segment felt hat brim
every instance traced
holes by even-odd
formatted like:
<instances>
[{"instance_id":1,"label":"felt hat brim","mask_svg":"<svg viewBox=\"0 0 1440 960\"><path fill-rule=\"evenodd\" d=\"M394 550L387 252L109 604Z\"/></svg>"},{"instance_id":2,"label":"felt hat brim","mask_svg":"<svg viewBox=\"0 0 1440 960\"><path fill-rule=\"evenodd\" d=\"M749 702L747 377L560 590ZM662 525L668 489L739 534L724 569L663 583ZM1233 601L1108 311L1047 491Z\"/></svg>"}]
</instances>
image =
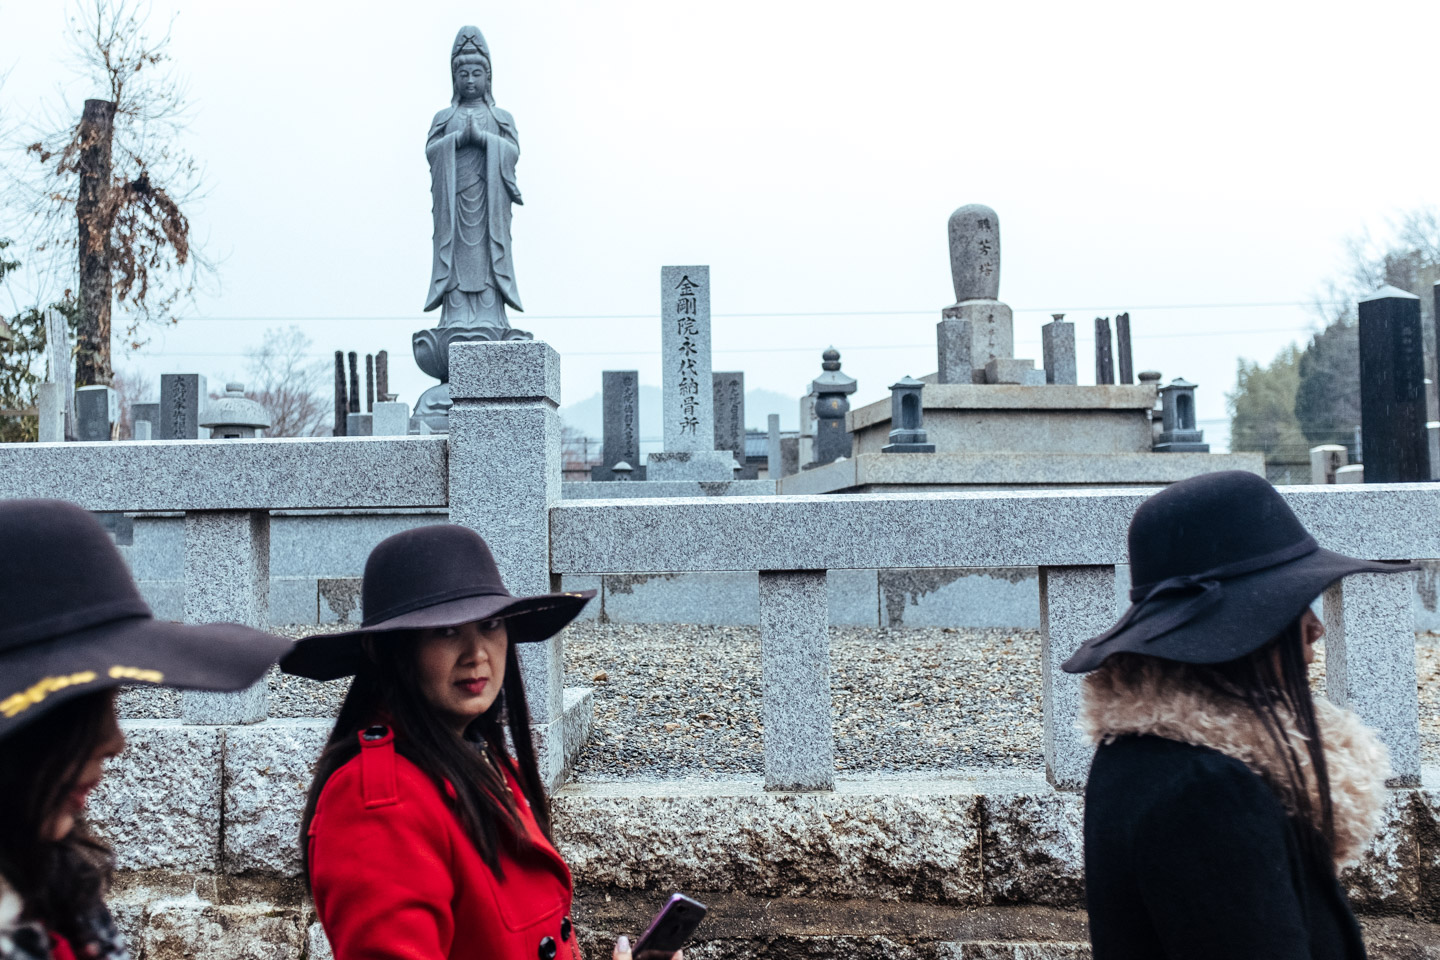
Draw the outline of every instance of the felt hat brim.
<instances>
[{"instance_id":1,"label":"felt hat brim","mask_svg":"<svg viewBox=\"0 0 1440 960\"><path fill-rule=\"evenodd\" d=\"M577 617L596 591L588 590L520 598L509 595L486 594L455 599L431 605L350 631L313 635L299 641L280 663L283 672L318 680L332 680L355 674L366 661L361 640L366 636L401 631L440 628L493 619L504 619L509 640L515 643L540 642L558 633Z\"/></svg>"},{"instance_id":2,"label":"felt hat brim","mask_svg":"<svg viewBox=\"0 0 1440 960\"><path fill-rule=\"evenodd\" d=\"M112 621L8 650L0 659L0 739L37 719L53 708L76 697L129 684L207 691L238 691L255 684L293 644L288 640L235 624L184 624L138 616Z\"/></svg>"},{"instance_id":3,"label":"felt hat brim","mask_svg":"<svg viewBox=\"0 0 1440 960\"><path fill-rule=\"evenodd\" d=\"M1345 576L1358 573L1393 574L1417 569L1415 565L1362 560L1322 548L1290 562L1219 582L1223 593L1219 601L1183 625L1151 637L1150 618L1163 616L1190 601L1192 596L1168 594L1132 606L1125 616L1133 619L1122 629L1109 631L1085 642L1061 668L1068 673L1084 673L1096 669L1113 653L1137 653L1179 662L1203 664L1220 663L1243 657L1265 645L1304 612L1317 597Z\"/></svg>"}]
</instances>

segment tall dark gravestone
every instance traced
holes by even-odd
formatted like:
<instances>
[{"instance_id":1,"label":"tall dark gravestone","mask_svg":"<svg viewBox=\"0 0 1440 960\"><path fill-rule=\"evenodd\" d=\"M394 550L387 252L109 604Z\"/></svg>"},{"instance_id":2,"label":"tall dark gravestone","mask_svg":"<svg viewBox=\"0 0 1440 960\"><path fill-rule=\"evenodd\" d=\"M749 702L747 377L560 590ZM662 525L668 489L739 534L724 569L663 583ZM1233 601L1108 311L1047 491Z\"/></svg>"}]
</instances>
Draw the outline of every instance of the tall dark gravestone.
<instances>
[{"instance_id":1,"label":"tall dark gravestone","mask_svg":"<svg viewBox=\"0 0 1440 960\"><path fill-rule=\"evenodd\" d=\"M745 460L745 424L744 373L739 371L712 372L713 399L715 423L714 432L715 450L730 451L741 468L736 474L736 479L755 479L758 472L755 467L747 467Z\"/></svg>"},{"instance_id":2,"label":"tall dark gravestone","mask_svg":"<svg viewBox=\"0 0 1440 960\"><path fill-rule=\"evenodd\" d=\"M592 468L592 481L610 481L616 479L613 472L614 464L624 461L632 466L631 480L644 479L644 467L640 465L638 406L638 370L602 371L602 424L603 432L602 463Z\"/></svg>"},{"instance_id":3,"label":"tall dark gravestone","mask_svg":"<svg viewBox=\"0 0 1440 960\"><path fill-rule=\"evenodd\" d=\"M1425 481L1431 479L1426 421L1425 362L1419 297L1394 287L1386 285L1359 304L1359 341L1362 433L1364 440L1364 478L1367 483Z\"/></svg>"},{"instance_id":4,"label":"tall dark gravestone","mask_svg":"<svg viewBox=\"0 0 1440 960\"><path fill-rule=\"evenodd\" d=\"M208 401L207 384L205 376L195 374L162 374L161 379L158 432L157 440L199 439L199 422L202 408Z\"/></svg>"},{"instance_id":5,"label":"tall dark gravestone","mask_svg":"<svg viewBox=\"0 0 1440 960\"><path fill-rule=\"evenodd\" d=\"M1096 385L1113 385L1115 381L1112 348L1111 330L1109 318L1094 318L1095 336Z\"/></svg>"},{"instance_id":6,"label":"tall dark gravestone","mask_svg":"<svg viewBox=\"0 0 1440 960\"><path fill-rule=\"evenodd\" d=\"M1123 384L1134 384L1132 345L1131 337L1130 318L1128 312L1119 314L1116 318L1115 340L1116 352L1116 360L1118 367L1118 383Z\"/></svg>"}]
</instances>

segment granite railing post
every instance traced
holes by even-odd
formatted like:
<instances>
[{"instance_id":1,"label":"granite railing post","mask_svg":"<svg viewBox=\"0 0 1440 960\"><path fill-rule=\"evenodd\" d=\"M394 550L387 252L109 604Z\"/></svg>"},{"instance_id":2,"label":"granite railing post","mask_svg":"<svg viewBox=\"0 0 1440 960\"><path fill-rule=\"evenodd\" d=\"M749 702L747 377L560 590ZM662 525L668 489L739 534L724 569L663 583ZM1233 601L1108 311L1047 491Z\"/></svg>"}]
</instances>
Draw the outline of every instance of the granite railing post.
<instances>
[{"instance_id":1,"label":"granite railing post","mask_svg":"<svg viewBox=\"0 0 1440 960\"><path fill-rule=\"evenodd\" d=\"M826 570L762 571L759 576L759 606L763 683L762 705L765 789L778 791L833 790L835 765L830 682L829 622Z\"/></svg>"},{"instance_id":2,"label":"granite railing post","mask_svg":"<svg viewBox=\"0 0 1440 960\"><path fill-rule=\"evenodd\" d=\"M1391 776L1386 782L1391 786L1420 786L1421 776L1413 601L1416 586L1414 574L1361 574L1348 577L1325 592L1323 606L1326 629L1326 695L1335 705L1354 710L1366 724L1377 729L1390 754Z\"/></svg>"},{"instance_id":3,"label":"granite railing post","mask_svg":"<svg viewBox=\"0 0 1440 960\"><path fill-rule=\"evenodd\" d=\"M454 343L450 348L449 479L450 521L478 531L491 547L506 586L517 595L534 595L558 589L558 577L552 579L550 571L549 513L561 496L560 359L553 347L541 341L514 340ZM559 636L544 642L523 644L517 650L528 699L542 777L553 786L559 783L564 768L563 705L563 644Z\"/></svg>"},{"instance_id":4,"label":"granite railing post","mask_svg":"<svg viewBox=\"0 0 1440 960\"><path fill-rule=\"evenodd\" d=\"M184 523L184 620L188 623L234 622L262 630L269 628L269 591L270 517L267 510L187 512ZM182 692L181 699L181 720L191 724L248 724L267 719L267 682L263 679L251 687L238 693Z\"/></svg>"},{"instance_id":5,"label":"granite railing post","mask_svg":"<svg viewBox=\"0 0 1440 960\"><path fill-rule=\"evenodd\" d=\"M1081 677L1063 672L1061 666L1085 640L1101 633L1114 624L1116 617L1116 572L1114 566L1069 566L1065 567L1041 567L1039 572L1042 631L1042 654L1044 749L1047 777L1058 790L1080 790L1083 786L1094 749L1076 727L1080 703Z\"/></svg>"}]
</instances>

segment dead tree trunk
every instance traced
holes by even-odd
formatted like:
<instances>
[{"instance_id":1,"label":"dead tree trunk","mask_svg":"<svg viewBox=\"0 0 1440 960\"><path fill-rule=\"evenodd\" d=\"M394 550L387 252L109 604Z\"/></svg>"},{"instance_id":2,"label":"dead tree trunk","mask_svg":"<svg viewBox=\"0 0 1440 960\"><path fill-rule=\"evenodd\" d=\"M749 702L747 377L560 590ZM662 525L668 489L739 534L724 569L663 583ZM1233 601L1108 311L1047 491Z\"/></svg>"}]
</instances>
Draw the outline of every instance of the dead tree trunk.
<instances>
[{"instance_id":1,"label":"dead tree trunk","mask_svg":"<svg viewBox=\"0 0 1440 960\"><path fill-rule=\"evenodd\" d=\"M113 224L112 183L112 144L116 103L109 101L91 99L85 101L79 132L79 187L76 205L79 265L79 318L76 366L77 385L108 385L112 382L111 341L112 280L110 231Z\"/></svg>"}]
</instances>

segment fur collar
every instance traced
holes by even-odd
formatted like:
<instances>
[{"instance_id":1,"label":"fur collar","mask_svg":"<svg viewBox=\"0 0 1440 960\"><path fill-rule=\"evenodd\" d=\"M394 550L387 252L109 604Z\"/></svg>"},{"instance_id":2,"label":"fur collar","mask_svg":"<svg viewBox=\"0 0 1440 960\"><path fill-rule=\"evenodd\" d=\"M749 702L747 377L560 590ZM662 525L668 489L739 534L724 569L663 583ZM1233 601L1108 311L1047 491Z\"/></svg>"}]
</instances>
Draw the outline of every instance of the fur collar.
<instances>
[{"instance_id":1,"label":"fur collar","mask_svg":"<svg viewBox=\"0 0 1440 960\"><path fill-rule=\"evenodd\" d=\"M1148 657L1115 658L1085 678L1079 726L1096 745L1129 734L1147 734L1212 749L1241 762L1268 782L1293 814L1284 763L1258 717L1238 703L1215 694L1193 680L1188 666ZM1357 715L1316 696L1315 713L1324 748L1333 809L1335 861L1338 867L1357 860L1377 831L1379 817L1386 801L1385 778L1389 770L1388 754L1375 731L1365 726ZM1286 722L1285 732L1305 774L1313 810L1319 810L1317 787L1309 775L1309 759L1303 735Z\"/></svg>"}]
</instances>

